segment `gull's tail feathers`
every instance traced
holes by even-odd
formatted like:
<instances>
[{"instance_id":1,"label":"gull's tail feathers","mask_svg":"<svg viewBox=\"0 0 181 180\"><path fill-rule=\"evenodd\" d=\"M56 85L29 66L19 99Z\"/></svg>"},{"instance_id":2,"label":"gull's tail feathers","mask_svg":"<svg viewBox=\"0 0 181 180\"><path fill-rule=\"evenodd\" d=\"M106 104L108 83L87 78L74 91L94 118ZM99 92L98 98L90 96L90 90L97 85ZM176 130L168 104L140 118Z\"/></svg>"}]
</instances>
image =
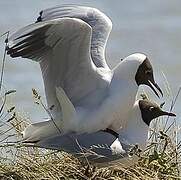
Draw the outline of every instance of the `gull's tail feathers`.
<instances>
[{"instance_id":1,"label":"gull's tail feathers","mask_svg":"<svg viewBox=\"0 0 181 180\"><path fill-rule=\"evenodd\" d=\"M49 137L57 135L61 133L61 130L59 128L59 124L58 124L55 122L51 120L47 120L49 121L40 122L32 124L31 124L27 127L25 129L22 133L23 137L23 142L28 143L35 143L45 138L49 138Z\"/></svg>"}]
</instances>

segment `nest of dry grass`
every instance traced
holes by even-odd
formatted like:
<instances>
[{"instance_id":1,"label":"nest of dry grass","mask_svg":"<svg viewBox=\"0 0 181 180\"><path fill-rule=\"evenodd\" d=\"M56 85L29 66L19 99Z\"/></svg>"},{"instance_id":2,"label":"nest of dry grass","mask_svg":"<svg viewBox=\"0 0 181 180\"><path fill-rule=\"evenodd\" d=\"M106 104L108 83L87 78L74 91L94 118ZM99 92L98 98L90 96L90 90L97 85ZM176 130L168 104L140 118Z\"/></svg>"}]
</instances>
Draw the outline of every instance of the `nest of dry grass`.
<instances>
[{"instance_id":1,"label":"nest of dry grass","mask_svg":"<svg viewBox=\"0 0 181 180\"><path fill-rule=\"evenodd\" d=\"M27 123L25 119L17 112L14 106L6 109L4 100L5 98L16 91L7 91L2 98L3 101L0 113L1 122L0 123L0 179L6 180L7 179L14 179L18 180L25 179L117 179L139 179L143 180L148 179L181 179L180 172L180 168L181 142L178 141L178 128L175 121L163 128L160 127L158 123L161 123L162 119L154 122L158 124L153 124L150 133L150 137L148 146L144 153L140 155L138 162L137 162L129 167L124 167L124 165L117 163L113 166L102 168L80 162L79 160L68 153L42 149L38 148L26 147L17 141L21 138L20 132L23 130Z\"/></svg>"}]
</instances>

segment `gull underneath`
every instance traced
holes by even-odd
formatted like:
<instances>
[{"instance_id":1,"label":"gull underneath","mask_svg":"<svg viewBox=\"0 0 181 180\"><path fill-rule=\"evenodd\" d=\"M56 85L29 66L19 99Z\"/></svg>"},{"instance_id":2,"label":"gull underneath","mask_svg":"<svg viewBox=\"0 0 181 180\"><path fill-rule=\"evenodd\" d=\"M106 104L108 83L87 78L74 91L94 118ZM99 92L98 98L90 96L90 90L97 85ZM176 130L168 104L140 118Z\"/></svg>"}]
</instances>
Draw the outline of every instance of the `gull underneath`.
<instances>
[{"instance_id":1,"label":"gull underneath","mask_svg":"<svg viewBox=\"0 0 181 180\"><path fill-rule=\"evenodd\" d=\"M151 121L161 116L171 116L175 117L176 115L173 113L162 110L159 105L155 103L148 100L137 100L133 106L129 115L128 122L125 128L120 130L116 136L104 131L100 131L93 133L85 133L81 134L73 133L68 133L63 135L59 135L52 137L43 139L32 145L44 148L56 150L63 150L70 153L74 155L80 159L85 160L85 156L91 163L101 163L108 165L108 163L113 163L117 162L125 164L130 164L130 162L137 159L135 154L138 153L138 149L144 150L146 146L148 137L148 133Z\"/></svg>"}]
</instances>

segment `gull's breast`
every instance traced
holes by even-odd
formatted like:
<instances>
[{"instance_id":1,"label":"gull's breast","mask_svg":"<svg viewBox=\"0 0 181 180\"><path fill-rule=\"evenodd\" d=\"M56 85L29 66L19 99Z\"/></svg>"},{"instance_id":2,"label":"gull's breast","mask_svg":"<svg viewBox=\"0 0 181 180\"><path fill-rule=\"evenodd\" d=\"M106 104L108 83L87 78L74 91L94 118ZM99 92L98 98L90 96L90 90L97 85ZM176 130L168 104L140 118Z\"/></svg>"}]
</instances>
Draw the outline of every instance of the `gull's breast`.
<instances>
[{"instance_id":1,"label":"gull's breast","mask_svg":"<svg viewBox=\"0 0 181 180\"><path fill-rule=\"evenodd\" d=\"M138 89L134 84L128 84L126 85L121 87L117 92L117 94L114 90L114 92L111 105L112 112L111 113L112 118L112 122L109 127L110 128L115 131L117 131L121 128L124 128L127 122L129 116L129 112L130 112L134 104L136 98L136 94Z\"/></svg>"}]
</instances>

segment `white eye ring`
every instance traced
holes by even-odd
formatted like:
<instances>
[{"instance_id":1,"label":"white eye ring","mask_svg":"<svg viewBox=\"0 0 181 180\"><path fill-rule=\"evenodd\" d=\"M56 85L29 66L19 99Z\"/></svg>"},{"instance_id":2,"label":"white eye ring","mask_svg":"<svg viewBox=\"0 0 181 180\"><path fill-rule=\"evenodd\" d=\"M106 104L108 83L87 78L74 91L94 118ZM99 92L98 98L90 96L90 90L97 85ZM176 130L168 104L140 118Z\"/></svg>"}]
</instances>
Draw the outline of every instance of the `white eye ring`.
<instances>
[{"instance_id":1,"label":"white eye ring","mask_svg":"<svg viewBox=\"0 0 181 180\"><path fill-rule=\"evenodd\" d=\"M154 108L155 107L150 107L149 109L151 112Z\"/></svg>"},{"instance_id":2,"label":"white eye ring","mask_svg":"<svg viewBox=\"0 0 181 180\"><path fill-rule=\"evenodd\" d=\"M147 70L146 69L145 74L151 74L151 70Z\"/></svg>"}]
</instances>

